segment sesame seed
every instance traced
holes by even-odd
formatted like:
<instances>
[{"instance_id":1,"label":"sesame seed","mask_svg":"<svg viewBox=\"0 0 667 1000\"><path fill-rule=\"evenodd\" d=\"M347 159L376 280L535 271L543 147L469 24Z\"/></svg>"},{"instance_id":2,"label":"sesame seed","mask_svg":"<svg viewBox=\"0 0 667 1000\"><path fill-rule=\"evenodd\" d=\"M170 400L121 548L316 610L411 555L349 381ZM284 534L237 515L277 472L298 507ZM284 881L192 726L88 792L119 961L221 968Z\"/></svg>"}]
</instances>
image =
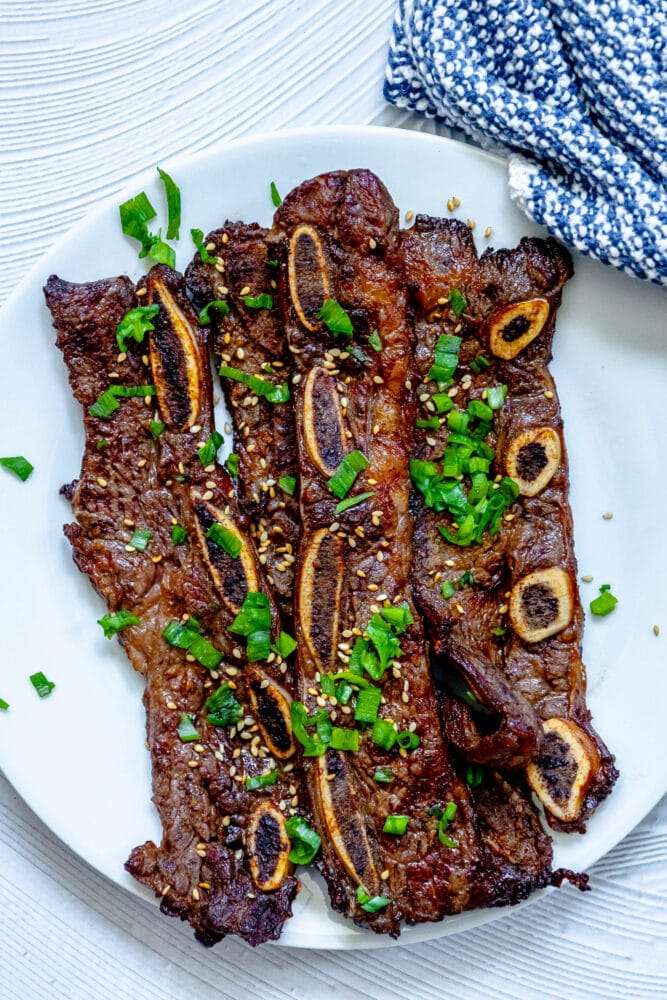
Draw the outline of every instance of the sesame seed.
<instances>
[{"instance_id":1,"label":"sesame seed","mask_svg":"<svg viewBox=\"0 0 667 1000\"><path fill-rule=\"evenodd\" d=\"M602 515L603 519L607 520L611 520L613 517L613 513L609 511L607 511Z\"/></svg>"},{"instance_id":2,"label":"sesame seed","mask_svg":"<svg viewBox=\"0 0 667 1000\"><path fill-rule=\"evenodd\" d=\"M368 244L370 249L372 250L376 249L377 245L377 243L375 239L371 237L369 240Z\"/></svg>"},{"instance_id":3,"label":"sesame seed","mask_svg":"<svg viewBox=\"0 0 667 1000\"><path fill-rule=\"evenodd\" d=\"M236 355L239 360L244 360L245 358L245 352L243 348L239 347L236 352Z\"/></svg>"},{"instance_id":4,"label":"sesame seed","mask_svg":"<svg viewBox=\"0 0 667 1000\"><path fill-rule=\"evenodd\" d=\"M195 888L192 891L192 896L195 901L199 901L200 897L199 889Z\"/></svg>"},{"instance_id":5,"label":"sesame seed","mask_svg":"<svg viewBox=\"0 0 667 1000\"><path fill-rule=\"evenodd\" d=\"M146 459L142 459L137 462L137 466L138 468L142 468L147 464L147 460Z\"/></svg>"},{"instance_id":6,"label":"sesame seed","mask_svg":"<svg viewBox=\"0 0 667 1000\"><path fill-rule=\"evenodd\" d=\"M384 381L382 377L376 374L373 378L373 382L376 384L380 385L384 383Z\"/></svg>"},{"instance_id":7,"label":"sesame seed","mask_svg":"<svg viewBox=\"0 0 667 1000\"><path fill-rule=\"evenodd\" d=\"M210 490L208 490L203 493L202 498L202 499L206 501L210 500L213 496L213 492Z\"/></svg>"},{"instance_id":8,"label":"sesame seed","mask_svg":"<svg viewBox=\"0 0 667 1000\"><path fill-rule=\"evenodd\" d=\"M333 773L328 773L326 776L326 780L329 781L330 781L334 780L335 776L335 774Z\"/></svg>"},{"instance_id":9,"label":"sesame seed","mask_svg":"<svg viewBox=\"0 0 667 1000\"><path fill-rule=\"evenodd\" d=\"M505 604L501 604L498 609L499 614L503 615L507 613L509 607Z\"/></svg>"},{"instance_id":10,"label":"sesame seed","mask_svg":"<svg viewBox=\"0 0 667 1000\"><path fill-rule=\"evenodd\" d=\"M158 554L156 555L151 557L151 561L155 564L159 563L162 559L163 558L162 554Z\"/></svg>"},{"instance_id":11,"label":"sesame seed","mask_svg":"<svg viewBox=\"0 0 667 1000\"><path fill-rule=\"evenodd\" d=\"M463 606L459 603L457 603L456 606L456 610L461 614L463 614L464 610Z\"/></svg>"},{"instance_id":12,"label":"sesame seed","mask_svg":"<svg viewBox=\"0 0 667 1000\"><path fill-rule=\"evenodd\" d=\"M484 232L484 236L487 240L491 236L492 232L492 229L489 225Z\"/></svg>"},{"instance_id":13,"label":"sesame seed","mask_svg":"<svg viewBox=\"0 0 667 1000\"><path fill-rule=\"evenodd\" d=\"M166 885L161 891L161 896L165 897L169 892L171 888L171 886L170 885ZM138 291L137 294L139 294Z\"/></svg>"},{"instance_id":14,"label":"sesame seed","mask_svg":"<svg viewBox=\"0 0 667 1000\"><path fill-rule=\"evenodd\" d=\"M655 636L658 636L660 632L660 628L657 624L653 626L653 632Z\"/></svg>"},{"instance_id":15,"label":"sesame seed","mask_svg":"<svg viewBox=\"0 0 667 1000\"><path fill-rule=\"evenodd\" d=\"M467 226L468 226L470 230L475 230L474 229L476 225L475 221L471 219L467 219Z\"/></svg>"},{"instance_id":16,"label":"sesame seed","mask_svg":"<svg viewBox=\"0 0 667 1000\"><path fill-rule=\"evenodd\" d=\"M588 583L592 582L594 578L593 575L589 574L585 574L581 576L581 578L582 582L587 583Z\"/></svg>"},{"instance_id":17,"label":"sesame seed","mask_svg":"<svg viewBox=\"0 0 667 1000\"><path fill-rule=\"evenodd\" d=\"M147 289L142 287L142 288L138 289L135 293L137 297L141 297L147 294Z\"/></svg>"},{"instance_id":18,"label":"sesame seed","mask_svg":"<svg viewBox=\"0 0 667 1000\"><path fill-rule=\"evenodd\" d=\"M123 523L125 525L129 527L134 527L135 525L135 521L129 518L124 518Z\"/></svg>"},{"instance_id":19,"label":"sesame seed","mask_svg":"<svg viewBox=\"0 0 667 1000\"><path fill-rule=\"evenodd\" d=\"M454 204L453 199L450 198L447 202L447 207L448 211L453 212L455 207Z\"/></svg>"},{"instance_id":20,"label":"sesame seed","mask_svg":"<svg viewBox=\"0 0 667 1000\"><path fill-rule=\"evenodd\" d=\"M205 749L203 745L199 744L195 744L194 748L195 752L199 753L203 753Z\"/></svg>"},{"instance_id":21,"label":"sesame seed","mask_svg":"<svg viewBox=\"0 0 667 1000\"><path fill-rule=\"evenodd\" d=\"M198 761L196 760L191 760L188 762L188 766L192 768L197 768L198 766Z\"/></svg>"},{"instance_id":22,"label":"sesame seed","mask_svg":"<svg viewBox=\"0 0 667 1000\"><path fill-rule=\"evenodd\" d=\"M250 294L251 288L250 290L250 286L246 285L241 289L240 294L241 296L245 296Z\"/></svg>"},{"instance_id":23,"label":"sesame seed","mask_svg":"<svg viewBox=\"0 0 667 1000\"><path fill-rule=\"evenodd\" d=\"M458 208L461 204L461 202L459 198L455 196L453 196L452 201L455 208Z\"/></svg>"},{"instance_id":24,"label":"sesame seed","mask_svg":"<svg viewBox=\"0 0 667 1000\"><path fill-rule=\"evenodd\" d=\"M367 590L370 592L374 592L378 591L379 587L377 584L367 584Z\"/></svg>"},{"instance_id":25,"label":"sesame seed","mask_svg":"<svg viewBox=\"0 0 667 1000\"><path fill-rule=\"evenodd\" d=\"M337 532L340 528L340 523L338 522L333 522L329 527L329 531L333 533Z\"/></svg>"},{"instance_id":26,"label":"sesame seed","mask_svg":"<svg viewBox=\"0 0 667 1000\"><path fill-rule=\"evenodd\" d=\"M444 297L440 297L437 301L438 301L438 305L443 306L447 304L448 303L448 299Z\"/></svg>"},{"instance_id":27,"label":"sesame seed","mask_svg":"<svg viewBox=\"0 0 667 1000\"><path fill-rule=\"evenodd\" d=\"M390 870L386 869L381 872L380 877L383 881L384 881L388 880L389 876L389 871Z\"/></svg>"},{"instance_id":28,"label":"sesame seed","mask_svg":"<svg viewBox=\"0 0 667 1000\"><path fill-rule=\"evenodd\" d=\"M108 484L107 480L101 477L100 477L98 478L97 479L97 483L100 487L105 488L109 485Z\"/></svg>"},{"instance_id":29,"label":"sesame seed","mask_svg":"<svg viewBox=\"0 0 667 1000\"><path fill-rule=\"evenodd\" d=\"M405 221L407 222L411 221L414 217L414 211L410 210L405 213Z\"/></svg>"},{"instance_id":30,"label":"sesame seed","mask_svg":"<svg viewBox=\"0 0 667 1000\"><path fill-rule=\"evenodd\" d=\"M546 390L544 393L545 398L549 400L551 400L552 399L554 394L551 390Z\"/></svg>"}]
</instances>

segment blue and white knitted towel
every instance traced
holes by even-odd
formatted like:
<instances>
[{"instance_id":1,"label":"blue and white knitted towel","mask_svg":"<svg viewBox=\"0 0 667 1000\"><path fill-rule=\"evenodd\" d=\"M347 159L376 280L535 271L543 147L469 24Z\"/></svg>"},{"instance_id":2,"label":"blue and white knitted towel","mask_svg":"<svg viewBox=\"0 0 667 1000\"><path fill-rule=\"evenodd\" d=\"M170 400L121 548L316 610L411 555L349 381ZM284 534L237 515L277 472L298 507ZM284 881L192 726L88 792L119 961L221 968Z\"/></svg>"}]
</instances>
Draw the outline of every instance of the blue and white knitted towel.
<instances>
[{"instance_id":1,"label":"blue and white knitted towel","mask_svg":"<svg viewBox=\"0 0 667 1000\"><path fill-rule=\"evenodd\" d=\"M511 197L530 216L577 249L636 276L667 285L667 5L664 0L399 0L384 90L386 98L398 106L415 110L461 130L483 145L495 144L510 152L509 180Z\"/></svg>"}]
</instances>

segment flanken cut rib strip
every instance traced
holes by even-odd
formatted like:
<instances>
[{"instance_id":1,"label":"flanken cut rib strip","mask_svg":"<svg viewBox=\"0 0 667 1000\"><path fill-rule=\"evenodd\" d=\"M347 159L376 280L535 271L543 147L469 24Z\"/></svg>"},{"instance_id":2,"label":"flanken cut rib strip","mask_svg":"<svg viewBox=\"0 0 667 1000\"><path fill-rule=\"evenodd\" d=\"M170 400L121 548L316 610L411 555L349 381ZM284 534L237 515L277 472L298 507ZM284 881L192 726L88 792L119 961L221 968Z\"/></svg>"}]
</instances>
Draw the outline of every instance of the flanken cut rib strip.
<instances>
[{"instance_id":1,"label":"flanken cut rib strip","mask_svg":"<svg viewBox=\"0 0 667 1000\"><path fill-rule=\"evenodd\" d=\"M198 252L186 271L187 285L200 310L213 300L227 301L230 312L224 315L211 308L212 342L217 362L267 380L283 383L288 377L289 359L277 299L277 267L269 263L265 230L255 224L228 223L207 235L206 246L214 245L213 262L204 262ZM223 377L221 381L234 429L234 450L239 459L238 494L240 507L248 516L268 577L285 617L291 616L294 581L294 564L300 531L297 485L292 496L279 482L285 477L298 478L294 432L294 413L292 403L272 403L257 395L242 383ZM255 298L263 293L271 294L274 308L252 308L244 302L248 296Z\"/></svg>"},{"instance_id":2,"label":"flanken cut rib strip","mask_svg":"<svg viewBox=\"0 0 667 1000\"><path fill-rule=\"evenodd\" d=\"M617 775L611 755L593 729L585 702L585 674L580 654L583 614L577 592L567 467L558 398L549 370L555 313L572 266L566 251L553 240L523 239L515 250L487 251L478 259L469 227L457 222L418 216L414 228L403 234L402 245L416 316L419 417L434 422L436 383L428 378L439 334L458 334L462 339L453 403L463 411L470 400L483 400L489 387L506 384L507 398L487 439L497 454L491 474L508 475L518 483L521 495L495 536L486 535L480 545L460 546L441 538L437 525L449 523L447 513L425 508L421 494L412 495L416 517L415 580L417 597L437 652L455 669L490 713L480 716L460 700L446 696L443 706L448 737L471 758L504 767L528 767L529 782L544 804L550 824L558 829L583 831L585 820L610 790ZM450 433L444 416L439 426L417 431L418 458L439 463ZM441 582L457 580L470 569L475 583L449 598L442 597ZM447 301L455 288L465 298L465 310L459 319ZM492 636L493 629L507 629L507 638Z\"/></svg>"},{"instance_id":3,"label":"flanken cut rib strip","mask_svg":"<svg viewBox=\"0 0 667 1000\"><path fill-rule=\"evenodd\" d=\"M303 528L298 567L296 607L298 650L297 691L309 714L329 708L329 721L346 731L355 726L351 706L322 695L324 675L345 669L354 643L380 608L405 602L414 619L400 639L403 652L384 674L380 718L393 720L399 732L417 732L421 745L410 750L384 749L371 739L370 728L361 732L358 751L330 749L302 760L314 821L322 840L321 866L334 908L378 932L397 934L402 919L415 924L475 906L512 902L549 880L550 846L527 806L531 859L520 857L515 844L499 842L476 813L468 788L451 767L442 737L421 624L413 606L409 581L412 524L408 509L408 469L414 409L409 383L410 332L399 253L397 211L383 185L367 170L328 174L301 185L284 200L274 222L276 254L281 264L284 321L296 375L297 437ZM369 460L348 495L373 494L340 514L326 482L342 457L357 448ZM323 296L335 298L347 311L354 325L354 355L318 319ZM447 845L439 840L437 819L429 809L456 804ZM389 897L391 904L373 914L362 909L356 895L360 886L371 896ZM407 832L398 838L382 832L389 813L409 816ZM393 779L388 785L372 780L377 769L390 767ZM510 795L494 786L490 795L514 808ZM375 329L383 345L379 353L368 344Z\"/></svg>"},{"instance_id":4,"label":"flanken cut rib strip","mask_svg":"<svg viewBox=\"0 0 667 1000\"><path fill-rule=\"evenodd\" d=\"M52 276L45 290L75 396L84 407L86 443L80 479L66 489L78 522L65 528L78 564L114 612L124 607L142 620L118 635L134 667L146 677L147 734L152 759L154 800L163 825L163 844L136 847L127 864L131 873L162 896L162 910L190 921L199 940L208 945L233 932L254 944L279 936L298 886L286 860L286 843L277 801L290 798L294 779L290 763L279 772L277 783L263 790L247 791L244 777L266 772L272 765L259 724L252 716L250 686L260 676L284 699L289 700L289 674L277 661L246 666L244 643L227 632L234 613L224 599L229 572L212 579L197 528L225 517L242 539L249 566L265 592L258 560L238 514L229 503L230 480L218 466L203 468L197 453L200 434L190 433L196 420L205 436L212 431L210 389L205 339L197 328L184 295L183 281L166 268L157 267L147 276L139 300L128 278L75 286ZM181 649L170 646L162 636L166 624L195 614L203 634L223 655L217 671L209 673ZM114 329L133 305L150 302L161 305L149 344L129 348L125 359L119 361ZM87 410L108 387L110 371L120 373L117 382L130 387L155 383L159 410L146 406L143 398L124 399L108 420L91 416ZM203 702L227 679L245 714L235 726L225 728L209 724ZM191 714L200 737L198 743L181 743L176 731L183 713ZM145 552L126 549L134 529L151 531ZM189 534L186 545L172 544L172 523L182 524ZM167 427L156 444L150 433L149 421L160 418ZM243 583L234 576L236 600L243 598ZM148 366L140 359L146 349Z\"/></svg>"}]
</instances>

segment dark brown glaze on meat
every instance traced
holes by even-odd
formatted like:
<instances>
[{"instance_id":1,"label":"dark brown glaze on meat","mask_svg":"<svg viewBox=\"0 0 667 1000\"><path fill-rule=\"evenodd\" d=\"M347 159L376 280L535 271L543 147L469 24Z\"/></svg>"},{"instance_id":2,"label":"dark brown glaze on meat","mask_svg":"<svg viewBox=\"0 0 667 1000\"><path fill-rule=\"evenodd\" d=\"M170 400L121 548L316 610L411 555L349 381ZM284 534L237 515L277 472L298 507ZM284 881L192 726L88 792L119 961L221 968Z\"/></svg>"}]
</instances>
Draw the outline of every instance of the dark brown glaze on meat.
<instances>
[{"instance_id":1,"label":"dark brown glaze on meat","mask_svg":"<svg viewBox=\"0 0 667 1000\"><path fill-rule=\"evenodd\" d=\"M216 582L197 535L196 519L221 510L243 535L243 520L225 498L231 485L223 470L202 466L196 449L199 438L185 418L199 421L203 433L212 430L206 342L188 310L182 279L160 266L146 278L137 298L127 277L77 286L52 276L45 290L74 393L84 408L86 443L80 479L68 490L77 522L65 528L76 560L113 612L125 607L142 620L118 635L134 667L146 677L147 736L152 760L153 796L164 830L160 846L149 842L133 851L126 868L160 896L163 912L189 920L200 942L209 945L234 932L253 944L278 937L298 887L289 865L279 802L295 795L293 763L273 759L252 710L250 688L263 680L289 704L287 665L277 662L247 665L244 642L226 631L235 613L229 599L229 568ZM197 616L203 633L224 655L217 671L207 671L181 649L170 647L161 634L169 621ZM118 355L115 326L129 309L150 300L161 305L150 342ZM245 713L235 726L223 728L207 724L203 702L224 681L229 681ZM87 410L110 384L153 385L153 374L160 395L152 397L124 399L108 420L92 417ZM280 771L276 785L250 792L244 777L269 770L274 760ZM192 714L201 740L182 744L176 730L182 713ZM127 545L136 527L152 531L145 552L128 550ZM252 543L244 537L248 571L266 591ZM170 535L174 521L188 528L188 543L174 546ZM160 418L167 426L157 443L150 434L149 422ZM243 598L244 576L231 592L235 601ZM183 372L191 373L183 390Z\"/></svg>"},{"instance_id":2,"label":"dark brown glaze on meat","mask_svg":"<svg viewBox=\"0 0 667 1000\"><path fill-rule=\"evenodd\" d=\"M577 591L567 465L558 397L548 368L556 313L563 286L572 273L569 255L555 240L524 239L515 250L487 251L478 259L470 229L460 222L418 216L414 228L402 234L406 273L413 290L417 340L415 353L421 418L432 417L435 383L426 379L440 333L461 335L460 361L451 395L460 410L492 385L506 384L509 392L488 440L497 453L493 473L522 477L522 495L503 520L499 533L467 548L446 542L436 530L448 517L425 508L418 494L412 496L416 516L415 579L417 597L437 652L456 669L492 716L481 717L459 700L445 696L444 713L448 737L472 759L502 767L528 767L529 780L547 808L548 822L556 829L583 831L586 818L610 790L617 775L611 755L592 728L585 700L585 673L580 654L583 614ZM439 430L417 431L417 457L438 461L448 436L445 419ZM473 571L475 585L461 589L453 598L442 598L441 583L456 580L467 570ZM459 320L447 302L453 288L462 292L468 305ZM536 642L540 627L556 627L555 614L563 612L563 627ZM469 364L480 354L491 364L476 375ZM530 573L554 570L551 576L525 579ZM507 627L507 638L492 636L492 629ZM554 599L552 585L561 590L563 602ZM535 718L540 720L542 733L535 730Z\"/></svg>"},{"instance_id":3,"label":"dark brown glaze on meat","mask_svg":"<svg viewBox=\"0 0 667 1000\"><path fill-rule=\"evenodd\" d=\"M531 829L536 856L526 868L508 843L494 849L488 827L481 831L469 789L452 767L441 732L421 622L414 609L409 581L412 540L407 462L411 452L414 403L409 378L411 334L401 265L397 212L386 190L373 174L363 170L328 174L305 183L289 194L276 214L273 234L281 271L283 318L293 360L303 527L296 586L297 691L309 714L326 707L334 724L345 729L355 725L350 706L322 696L321 677L329 672L345 669L356 637L361 636L372 615L389 603L407 602L415 621L400 638L403 654L383 675L380 716L418 734L421 745L409 751L384 750L362 731L358 752L328 750L320 756L305 756L303 763L314 823L322 837L320 864L335 909L380 933L398 934L400 920L415 924L473 907L513 901L549 880L551 853L548 839ZM353 449L361 450L371 463L357 478L348 496L370 491L372 497L339 514L327 483L343 456ZM353 353L316 318L325 299L335 299L350 315L355 329ZM455 844L441 844L430 808L450 802L458 807L450 829ZM390 898L392 903L375 914L364 912L356 898L360 884L370 895ZM409 815L408 830L401 838L382 833L387 814ZM391 766L394 780L388 785L372 780L377 767ZM377 329L384 349L375 352L368 340Z\"/></svg>"},{"instance_id":4,"label":"dark brown glaze on meat","mask_svg":"<svg viewBox=\"0 0 667 1000\"><path fill-rule=\"evenodd\" d=\"M186 271L187 285L199 310L215 299L227 302L230 312L223 316L211 309L212 344L217 364L238 368L249 374L280 383L286 380L289 369L289 360L279 308L277 288L278 270L267 255L266 230L255 224L226 222L224 226L210 233L205 240L212 260L204 262L198 252ZM250 520L250 529L283 614L291 618L294 581L294 566L300 531L297 485L292 496L278 484L282 477L298 479L292 403L272 403L254 393L242 383L223 377L221 381L233 428L233 448L239 459L238 492L239 504ZM256 297L263 293L269 293L274 301L271 309L249 307L245 297Z\"/></svg>"}]
</instances>

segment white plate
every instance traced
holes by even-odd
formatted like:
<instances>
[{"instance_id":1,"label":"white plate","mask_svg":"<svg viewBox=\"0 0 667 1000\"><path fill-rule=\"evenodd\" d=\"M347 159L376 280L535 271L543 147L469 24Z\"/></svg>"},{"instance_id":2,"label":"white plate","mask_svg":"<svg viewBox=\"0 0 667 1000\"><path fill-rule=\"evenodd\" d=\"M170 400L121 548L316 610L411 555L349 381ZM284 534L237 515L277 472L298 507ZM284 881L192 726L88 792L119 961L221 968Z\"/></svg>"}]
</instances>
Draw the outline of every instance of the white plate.
<instances>
[{"instance_id":1,"label":"white plate","mask_svg":"<svg viewBox=\"0 0 667 1000\"><path fill-rule=\"evenodd\" d=\"M0 469L1 601L4 624L0 695L12 704L0 718L0 763L18 792L61 839L98 870L137 895L149 896L122 869L130 849L149 838L160 839L160 826L152 804L140 678L132 672L118 644L105 639L95 621L105 610L86 579L75 569L61 528L71 512L57 489L79 472L83 440L80 411L71 396L40 288L51 271L77 282L126 272L136 279L146 268L119 229L117 205L143 189L164 215L162 192L152 169L75 228L35 265L0 314L2 345L0 455L26 454L37 470L25 485ZM620 604L609 618L587 621L584 649L589 679L589 700L597 727L616 755L622 775L611 798L598 809L585 836L556 836L556 864L582 871L609 850L649 811L667 787L664 712L667 695L665 637L653 635L653 625L661 622L667 635L667 545L663 511L667 485L664 421L667 332L665 293L575 255L576 277L567 288L556 334L554 370L562 399L571 468L576 545L581 573L593 573L596 583L581 586L586 607L600 583L611 582ZM540 232L509 203L504 162L466 146L423 134L398 130L345 127L291 131L231 143L201 155L164 164L183 189L184 215L178 263L182 269L192 256L189 227L211 229L230 217L269 223L272 212L268 186L273 179L281 192L322 171L363 166L379 173L401 209L442 215L452 194L461 198L460 218L474 217L479 245L513 245L522 235ZM281 941L286 945L325 948L379 947L389 943L330 914L319 882L308 876ZM459 932L508 912L492 909L404 931L402 944ZM27 677L41 668L58 686L47 700L39 700ZM488 242L481 236L489 225L494 233Z\"/></svg>"}]
</instances>

